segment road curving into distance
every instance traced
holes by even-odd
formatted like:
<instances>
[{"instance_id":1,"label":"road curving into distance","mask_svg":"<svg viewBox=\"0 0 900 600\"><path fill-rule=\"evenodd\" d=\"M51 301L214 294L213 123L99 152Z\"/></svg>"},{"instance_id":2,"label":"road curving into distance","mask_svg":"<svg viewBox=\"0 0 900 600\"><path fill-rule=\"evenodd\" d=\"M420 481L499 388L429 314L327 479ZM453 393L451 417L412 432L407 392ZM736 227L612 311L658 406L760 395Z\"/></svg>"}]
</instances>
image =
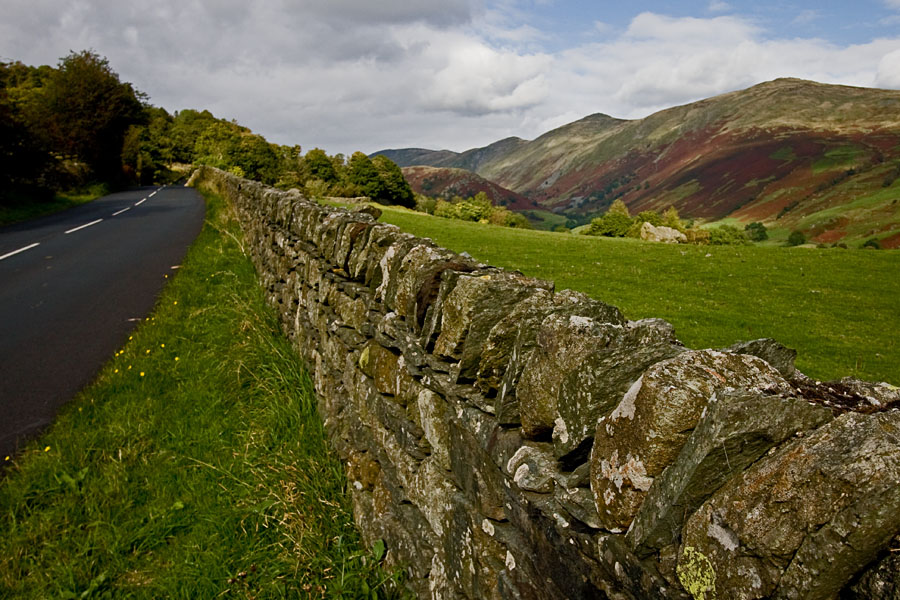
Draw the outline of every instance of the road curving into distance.
<instances>
[{"instance_id":1,"label":"road curving into distance","mask_svg":"<svg viewBox=\"0 0 900 600\"><path fill-rule=\"evenodd\" d=\"M122 347L138 321L149 314L166 280L165 275L173 273L201 229L205 213L204 200L193 188L177 187L143 188L113 194L55 215L0 228L0 465L24 443L52 422L58 409L96 376L101 366Z\"/></svg>"}]
</instances>

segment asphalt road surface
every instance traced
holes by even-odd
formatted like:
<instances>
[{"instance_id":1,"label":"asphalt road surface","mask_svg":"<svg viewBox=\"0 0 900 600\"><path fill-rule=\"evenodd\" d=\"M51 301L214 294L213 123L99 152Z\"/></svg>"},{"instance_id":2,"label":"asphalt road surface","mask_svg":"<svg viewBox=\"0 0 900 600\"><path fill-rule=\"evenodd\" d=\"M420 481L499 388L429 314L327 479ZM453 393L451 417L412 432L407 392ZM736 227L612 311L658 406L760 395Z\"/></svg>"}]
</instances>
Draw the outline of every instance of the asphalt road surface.
<instances>
[{"instance_id":1,"label":"asphalt road surface","mask_svg":"<svg viewBox=\"0 0 900 600\"><path fill-rule=\"evenodd\" d=\"M206 206L194 188L177 187L143 188L114 194L54 215L0 229L0 464L28 439L52 423L58 409L96 376L101 366L121 348L140 319L148 316L169 274L173 274L202 226Z\"/></svg>"}]
</instances>

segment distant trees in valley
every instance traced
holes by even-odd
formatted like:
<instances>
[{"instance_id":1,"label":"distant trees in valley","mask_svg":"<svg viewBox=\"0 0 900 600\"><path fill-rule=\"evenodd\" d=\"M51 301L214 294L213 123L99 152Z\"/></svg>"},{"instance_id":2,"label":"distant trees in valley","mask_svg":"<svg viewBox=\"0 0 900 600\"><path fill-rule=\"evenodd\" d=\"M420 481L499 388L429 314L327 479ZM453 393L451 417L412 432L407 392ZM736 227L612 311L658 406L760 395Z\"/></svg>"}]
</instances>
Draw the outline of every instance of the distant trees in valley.
<instances>
[{"instance_id":1,"label":"distant trees in valley","mask_svg":"<svg viewBox=\"0 0 900 600\"><path fill-rule=\"evenodd\" d=\"M416 210L440 217L517 228L528 229L532 228L531 222L522 214L508 210L504 207L494 205L485 192L481 191L471 197L463 198L459 196L453 196L450 200L430 198L423 195L417 195L415 206Z\"/></svg>"},{"instance_id":2,"label":"distant trees in valley","mask_svg":"<svg viewBox=\"0 0 900 600\"><path fill-rule=\"evenodd\" d=\"M643 211L632 217L625 203L621 199L614 201L605 214L592 220L590 226L584 233L590 235L612 237L641 237L641 229L645 223L672 228L684 233L688 243L703 245L744 245L754 241L762 241L768 238L767 231L763 223L755 222L747 225L743 230L731 225L725 224L714 227L702 228L684 222L680 217L676 208L670 206L661 214L653 210Z\"/></svg>"},{"instance_id":3,"label":"distant trees in valley","mask_svg":"<svg viewBox=\"0 0 900 600\"><path fill-rule=\"evenodd\" d=\"M81 189L97 182L113 186L170 182L182 177L191 165L205 164L285 189L298 188L329 196L366 196L383 203L415 207L415 197L398 166L383 156L372 160L357 151L347 161L343 155L330 156L316 148L303 157L300 145L285 146L274 144L233 121L216 118L208 110L182 110L172 114L149 103L148 98L129 83L121 81L106 59L91 51L73 52L60 60L57 66L31 67L18 62L0 63L0 203L50 198L55 191Z\"/></svg>"}]
</instances>

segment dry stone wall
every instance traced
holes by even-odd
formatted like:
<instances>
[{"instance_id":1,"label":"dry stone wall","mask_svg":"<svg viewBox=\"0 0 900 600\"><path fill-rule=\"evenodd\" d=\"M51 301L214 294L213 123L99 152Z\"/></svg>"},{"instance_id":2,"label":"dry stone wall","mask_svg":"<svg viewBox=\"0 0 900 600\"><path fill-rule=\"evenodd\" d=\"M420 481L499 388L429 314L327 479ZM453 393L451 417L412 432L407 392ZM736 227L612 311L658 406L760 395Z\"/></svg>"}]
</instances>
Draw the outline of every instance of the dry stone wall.
<instances>
[{"instance_id":1,"label":"dry stone wall","mask_svg":"<svg viewBox=\"0 0 900 600\"><path fill-rule=\"evenodd\" d=\"M352 212L318 205L295 192L282 192L209 168L200 168L191 182L222 194L236 210L244 230L247 249L287 334L312 371L322 416L334 447L345 462L357 523L366 541L385 540L388 560L407 569L410 587L422 598L736 598L899 598L898 547L900 526L900 392L893 386L846 380L821 385L793 369L793 352L771 340L756 340L724 350L685 349L668 323L654 319L627 321L618 309L571 291L554 292L553 283L490 267L378 222L366 206Z\"/></svg>"}]
</instances>

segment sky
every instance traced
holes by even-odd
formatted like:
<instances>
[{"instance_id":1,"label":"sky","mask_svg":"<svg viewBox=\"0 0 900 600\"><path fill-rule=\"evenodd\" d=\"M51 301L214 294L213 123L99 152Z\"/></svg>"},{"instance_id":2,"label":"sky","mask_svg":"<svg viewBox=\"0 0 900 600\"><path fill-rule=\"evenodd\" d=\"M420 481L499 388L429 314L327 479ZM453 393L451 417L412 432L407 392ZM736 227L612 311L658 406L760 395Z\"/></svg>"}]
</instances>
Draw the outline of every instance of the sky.
<instances>
[{"instance_id":1,"label":"sky","mask_svg":"<svg viewBox=\"0 0 900 600\"><path fill-rule=\"evenodd\" d=\"M208 109L218 117L235 120L274 142L343 153L412 147L461 151L513 136L529 139L598 111L618 118L641 118L659 110L782 77L797 77L827 83L900 89L900 0L836 0L800 1L691 0L686 2L585 0L157 0L139 3L120 0L0 0L0 60L53 65L70 52L90 49L107 58L119 77L150 96L150 102L171 112L187 108Z\"/></svg>"}]
</instances>

